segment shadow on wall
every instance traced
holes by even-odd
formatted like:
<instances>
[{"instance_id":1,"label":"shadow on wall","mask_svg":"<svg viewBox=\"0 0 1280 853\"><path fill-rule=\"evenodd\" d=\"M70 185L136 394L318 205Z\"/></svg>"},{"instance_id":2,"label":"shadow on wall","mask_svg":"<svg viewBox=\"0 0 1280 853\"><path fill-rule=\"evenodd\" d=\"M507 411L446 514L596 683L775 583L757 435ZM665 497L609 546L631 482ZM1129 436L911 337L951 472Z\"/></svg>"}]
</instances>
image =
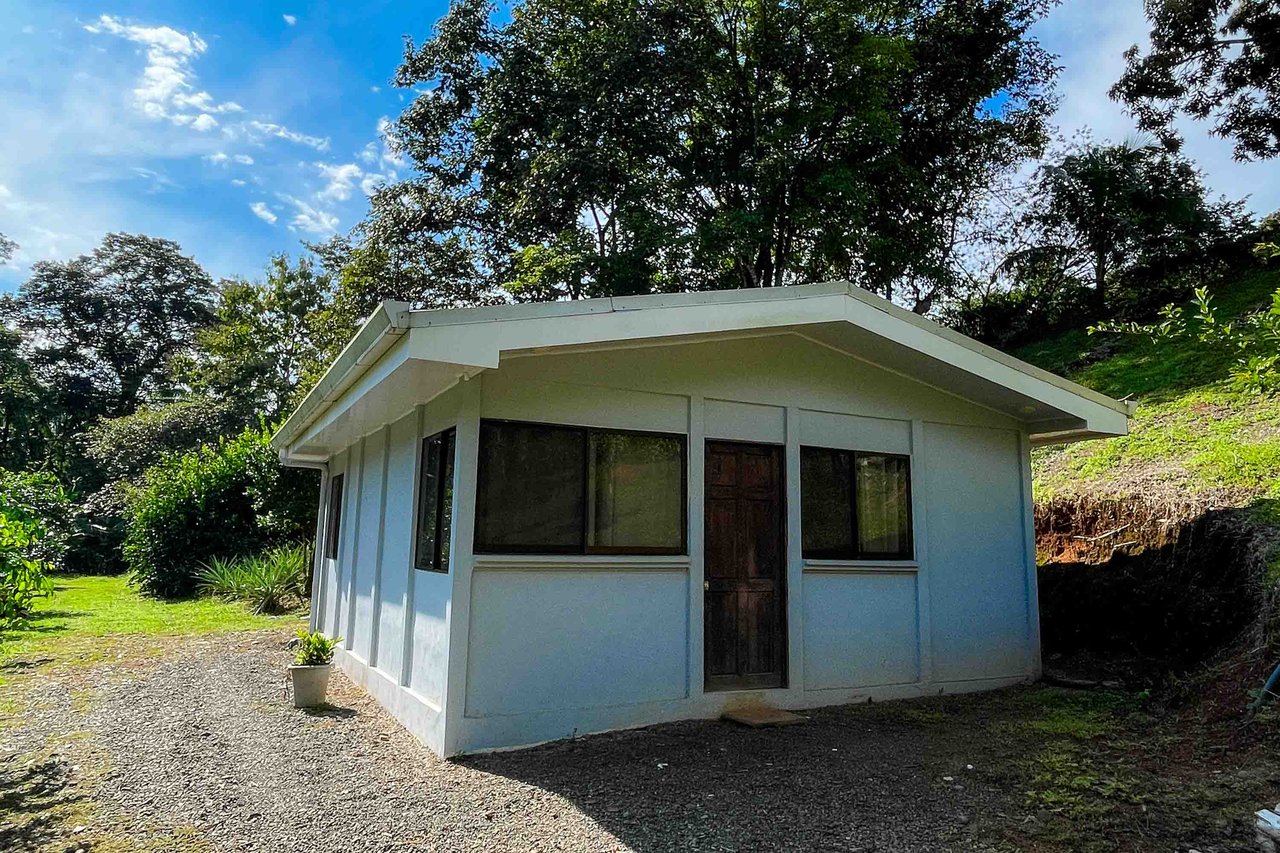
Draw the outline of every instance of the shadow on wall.
<instances>
[{"instance_id":1,"label":"shadow on wall","mask_svg":"<svg viewBox=\"0 0 1280 853\"><path fill-rule=\"evenodd\" d=\"M1182 673L1216 655L1255 625L1267 598L1267 555L1275 534L1258 519L1276 514L1275 501L1261 500L1245 509L1209 509L1194 514L1181 507L1134 501L1099 501L1084 499L1036 506L1038 549L1043 563L1039 571L1042 641L1046 665L1120 679L1133 686L1153 686L1168 675Z\"/></svg>"},{"instance_id":2,"label":"shadow on wall","mask_svg":"<svg viewBox=\"0 0 1280 853\"><path fill-rule=\"evenodd\" d=\"M750 729L723 722L689 721L558 742L526 750L461 757L456 761L473 769L505 777L560 795L632 850L742 850L953 849L958 840L977 830L978 819L956 821L958 815L1014 813L1019 806L992 789L968 778L962 787L939 781L945 773L963 771L965 759L975 761L968 737L922 725L910 715L919 711L918 702L832 707L805 712L807 724L774 729Z\"/></svg>"}]
</instances>

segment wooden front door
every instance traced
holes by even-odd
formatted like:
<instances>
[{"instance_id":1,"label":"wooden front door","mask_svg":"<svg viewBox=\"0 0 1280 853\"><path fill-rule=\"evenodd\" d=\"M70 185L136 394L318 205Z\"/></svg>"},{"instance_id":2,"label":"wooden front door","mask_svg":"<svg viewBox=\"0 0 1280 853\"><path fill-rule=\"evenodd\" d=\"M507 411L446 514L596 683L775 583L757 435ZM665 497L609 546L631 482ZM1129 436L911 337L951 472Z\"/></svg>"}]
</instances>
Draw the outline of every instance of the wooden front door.
<instances>
[{"instance_id":1,"label":"wooden front door","mask_svg":"<svg viewBox=\"0 0 1280 853\"><path fill-rule=\"evenodd\" d=\"M704 612L705 685L707 690L780 687L785 685L785 526L782 447L713 441L707 443L705 471L705 563Z\"/></svg>"}]
</instances>

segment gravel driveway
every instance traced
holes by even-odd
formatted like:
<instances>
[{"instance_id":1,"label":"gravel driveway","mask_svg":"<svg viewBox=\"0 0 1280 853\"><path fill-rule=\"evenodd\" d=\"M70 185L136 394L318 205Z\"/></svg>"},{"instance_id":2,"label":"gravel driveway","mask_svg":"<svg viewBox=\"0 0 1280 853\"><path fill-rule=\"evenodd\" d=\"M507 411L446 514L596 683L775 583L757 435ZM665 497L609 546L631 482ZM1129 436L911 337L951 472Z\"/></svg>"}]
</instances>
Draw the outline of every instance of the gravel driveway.
<instances>
[{"instance_id":1,"label":"gravel driveway","mask_svg":"<svg viewBox=\"0 0 1280 853\"><path fill-rule=\"evenodd\" d=\"M754 731L719 722L688 722L446 762L438 759L341 675L334 675L332 711L310 715L287 707L282 694L283 635L269 632L173 641L162 655L38 674L24 687L26 712L0 734L0 773L9 774L9 799L20 775L43 797L90 803L79 827L0 827L0 849L83 850L116 849L314 851L486 850L842 850L997 850L998 829L1019 807L966 766L968 743L954 728L916 725L906 716L863 706L815 711L806 725Z\"/></svg>"}]
</instances>

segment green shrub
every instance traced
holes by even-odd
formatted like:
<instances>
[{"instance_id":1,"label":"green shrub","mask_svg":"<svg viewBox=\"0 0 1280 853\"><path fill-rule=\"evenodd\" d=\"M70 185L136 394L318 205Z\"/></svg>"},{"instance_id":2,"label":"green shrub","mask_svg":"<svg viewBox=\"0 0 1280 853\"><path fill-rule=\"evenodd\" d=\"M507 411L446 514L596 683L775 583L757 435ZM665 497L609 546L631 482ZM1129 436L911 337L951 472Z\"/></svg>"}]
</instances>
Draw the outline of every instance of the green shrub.
<instances>
[{"instance_id":1,"label":"green shrub","mask_svg":"<svg viewBox=\"0 0 1280 853\"><path fill-rule=\"evenodd\" d=\"M298 630L294 662L298 666L316 666L331 663L337 646L342 641L340 637L329 639L319 632L312 632L304 629Z\"/></svg>"},{"instance_id":2,"label":"green shrub","mask_svg":"<svg viewBox=\"0 0 1280 853\"><path fill-rule=\"evenodd\" d=\"M68 547L76 535L75 514L71 496L53 474L45 471L13 471L0 468L0 505L9 516L36 525L38 533L27 547L28 556L42 563L51 571L64 570Z\"/></svg>"},{"instance_id":3,"label":"green shrub","mask_svg":"<svg viewBox=\"0 0 1280 853\"><path fill-rule=\"evenodd\" d=\"M123 555L135 579L146 592L166 597L185 596L195 591L200 570L217 558L235 558L263 551L279 543L304 539L314 528L316 493L314 472L282 469L265 430L247 429L237 437L168 458L145 472L139 485L127 489Z\"/></svg>"},{"instance_id":4,"label":"green shrub","mask_svg":"<svg viewBox=\"0 0 1280 853\"><path fill-rule=\"evenodd\" d=\"M44 528L37 519L29 517L22 508L0 503L0 628L7 628L22 621L28 614L35 600L52 593L52 584L48 577L49 564L34 556L45 536Z\"/></svg>"},{"instance_id":5,"label":"green shrub","mask_svg":"<svg viewBox=\"0 0 1280 853\"><path fill-rule=\"evenodd\" d=\"M199 572L199 590L207 594L245 601L251 605L255 613L279 613L301 603L305 597L310 551L306 545L289 545L275 548L259 555L237 559L214 558Z\"/></svg>"}]
</instances>

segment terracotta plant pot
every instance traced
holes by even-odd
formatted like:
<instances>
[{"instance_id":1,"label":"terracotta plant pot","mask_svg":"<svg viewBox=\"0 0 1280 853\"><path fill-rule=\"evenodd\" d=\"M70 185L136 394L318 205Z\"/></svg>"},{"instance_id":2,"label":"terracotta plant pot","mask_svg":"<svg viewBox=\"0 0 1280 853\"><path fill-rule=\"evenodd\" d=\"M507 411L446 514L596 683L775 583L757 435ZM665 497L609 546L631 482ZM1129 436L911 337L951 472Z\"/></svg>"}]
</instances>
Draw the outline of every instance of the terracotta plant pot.
<instances>
[{"instance_id":1,"label":"terracotta plant pot","mask_svg":"<svg viewBox=\"0 0 1280 853\"><path fill-rule=\"evenodd\" d=\"M328 684L332 664L305 666L292 665L288 667L292 685L293 704L295 708L313 707L325 704Z\"/></svg>"}]
</instances>

